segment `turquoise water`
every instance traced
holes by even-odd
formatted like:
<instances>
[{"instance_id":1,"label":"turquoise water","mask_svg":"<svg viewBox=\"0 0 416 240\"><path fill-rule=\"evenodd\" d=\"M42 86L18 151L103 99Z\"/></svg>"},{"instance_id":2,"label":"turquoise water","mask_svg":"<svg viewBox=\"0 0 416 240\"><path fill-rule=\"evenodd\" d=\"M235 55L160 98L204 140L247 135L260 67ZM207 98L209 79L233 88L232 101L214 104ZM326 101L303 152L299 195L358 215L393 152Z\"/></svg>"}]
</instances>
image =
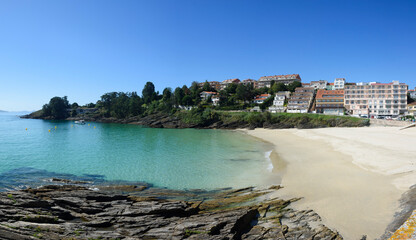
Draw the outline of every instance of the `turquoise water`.
<instances>
[{"instance_id":1,"label":"turquoise water","mask_svg":"<svg viewBox=\"0 0 416 240\"><path fill-rule=\"evenodd\" d=\"M273 176L270 169L270 161L267 156L271 146L238 132L221 130L173 129L155 129L132 125L89 123L85 125L78 125L68 121L51 121L27 119L21 119L12 113L0 113L0 175L16 171L21 175L25 175L25 169L30 172L34 169L56 173L71 174L78 176L93 175L98 175L107 180L144 181L158 187L164 187L176 189L210 189L226 187L233 187L256 186L269 184Z\"/></svg>"}]
</instances>

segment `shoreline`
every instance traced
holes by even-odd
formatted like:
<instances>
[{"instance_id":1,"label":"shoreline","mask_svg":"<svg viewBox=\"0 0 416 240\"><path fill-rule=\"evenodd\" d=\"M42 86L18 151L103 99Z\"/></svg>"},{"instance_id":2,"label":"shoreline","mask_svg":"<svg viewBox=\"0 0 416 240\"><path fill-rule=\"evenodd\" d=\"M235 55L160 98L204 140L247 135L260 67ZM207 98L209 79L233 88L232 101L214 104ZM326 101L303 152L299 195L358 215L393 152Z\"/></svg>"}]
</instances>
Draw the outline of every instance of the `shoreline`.
<instances>
[{"instance_id":1,"label":"shoreline","mask_svg":"<svg viewBox=\"0 0 416 240\"><path fill-rule=\"evenodd\" d=\"M279 197L304 197L301 201L293 204L303 209L312 208L321 216L326 225L338 231L347 239L357 239L363 235L368 235L368 239L375 239L385 234L385 230L393 231L403 222L404 216L409 215L413 209L405 204L404 193L407 193L413 182L414 175L407 173L411 164L403 168L400 163L410 160L408 158L391 161L404 155L397 156L396 152L388 153L391 149L378 153L387 143L396 142L393 148L397 145L416 135L416 130L396 133L398 128L372 127L370 128L341 128L300 130L296 129L274 130L267 129L245 130L238 130L252 136L275 145L274 169L281 167L282 161L288 164L281 169L283 191L279 192ZM357 135L364 134L368 137L361 138L359 143L364 144L372 141L376 143L361 146L356 142ZM405 139L400 141L396 140L396 135ZM383 159L377 158L380 154L385 155ZM402 147L395 151L403 151ZM377 136L377 141L371 138ZM370 160L365 157L372 156ZM364 152L366 155L360 157Z\"/></svg>"}]
</instances>

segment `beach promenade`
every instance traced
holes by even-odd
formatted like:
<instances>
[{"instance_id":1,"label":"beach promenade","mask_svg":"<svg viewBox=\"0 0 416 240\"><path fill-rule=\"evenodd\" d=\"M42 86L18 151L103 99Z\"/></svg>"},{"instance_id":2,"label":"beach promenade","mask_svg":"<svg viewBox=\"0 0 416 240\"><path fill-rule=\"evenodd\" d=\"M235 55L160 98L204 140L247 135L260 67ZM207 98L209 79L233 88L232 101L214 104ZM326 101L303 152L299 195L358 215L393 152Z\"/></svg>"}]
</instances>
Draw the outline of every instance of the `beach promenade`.
<instances>
[{"instance_id":1,"label":"beach promenade","mask_svg":"<svg viewBox=\"0 0 416 240\"><path fill-rule=\"evenodd\" d=\"M272 130L268 129L242 130L250 135L271 143L275 144L274 164L274 170L282 175L282 185L284 189L277 194L282 197L304 197L301 201L294 204L295 207L313 209L321 216L326 225L339 231L345 239L358 239L363 235L367 235L368 239L374 239L379 237L387 231L394 231L411 213L414 207L407 203L404 193L409 192L409 188L416 182L416 149L413 144L416 134L416 128L411 128L399 131L400 127L367 127L363 128L340 128Z\"/></svg>"}]
</instances>

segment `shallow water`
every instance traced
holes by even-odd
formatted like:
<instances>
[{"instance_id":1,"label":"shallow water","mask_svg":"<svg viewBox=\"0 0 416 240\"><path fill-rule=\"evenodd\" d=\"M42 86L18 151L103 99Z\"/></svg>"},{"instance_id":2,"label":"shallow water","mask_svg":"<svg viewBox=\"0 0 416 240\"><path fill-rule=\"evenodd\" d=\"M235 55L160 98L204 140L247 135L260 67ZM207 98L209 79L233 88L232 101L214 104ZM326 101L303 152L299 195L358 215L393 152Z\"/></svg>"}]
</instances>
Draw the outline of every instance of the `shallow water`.
<instances>
[{"instance_id":1,"label":"shallow water","mask_svg":"<svg viewBox=\"0 0 416 240\"><path fill-rule=\"evenodd\" d=\"M49 121L17 118L16 114L2 113L0 117L0 181L5 181L5 174L19 175L23 177L34 171L46 171L58 174L72 174L78 176L87 176L96 175L105 180L119 180L147 182L157 187L164 187L176 189L210 189L228 187L260 186L269 184L273 178L267 153L273 146L238 132L219 130L175 129L155 129L132 125L89 123L85 125L77 125L69 121Z\"/></svg>"}]
</instances>

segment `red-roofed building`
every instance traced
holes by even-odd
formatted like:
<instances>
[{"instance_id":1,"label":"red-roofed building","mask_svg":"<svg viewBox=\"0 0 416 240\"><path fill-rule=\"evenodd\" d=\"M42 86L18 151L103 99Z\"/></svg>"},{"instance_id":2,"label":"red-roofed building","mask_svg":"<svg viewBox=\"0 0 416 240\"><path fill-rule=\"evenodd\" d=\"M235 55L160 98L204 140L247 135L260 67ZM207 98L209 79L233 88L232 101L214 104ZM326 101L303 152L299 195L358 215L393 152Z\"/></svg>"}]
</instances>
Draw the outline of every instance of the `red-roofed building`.
<instances>
[{"instance_id":1,"label":"red-roofed building","mask_svg":"<svg viewBox=\"0 0 416 240\"><path fill-rule=\"evenodd\" d=\"M316 103L315 110L316 108L316 113L321 113L329 115L344 115L344 90L321 90L321 89L317 91L316 98Z\"/></svg>"},{"instance_id":2,"label":"red-roofed building","mask_svg":"<svg viewBox=\"0 0 416 240\"><path fill-rule=\"evenodd\" d=\"M229 79L225 80L220 83L220 88L221 90L225 89L228 85L233 83L237 84L240 83L240 80L237 78L233 79Z\"/></svg>"},{"instance_id":3,"label":"red-roofed building","mask_svg":"<svg viewBox=\"0 0 416 240\"><path fill-rule=\"evenodd\" d=\"M260 94L262 95L258 95L255 97L253 102L257 104L262 104L265 100L271 96L271 94Z\"/></svg>"},{"instance_id":4,"label":"red-roofed building","mask_svg":"<svg viewBox=\"0 0 416 240\"><path fill-rule=\"evenodd\" d=\"M204 91L200 93L200 96L202 100L206 100L213 96L217 95L219 93L215 92L212 92Z\"/></svg>"}]
</instances>

